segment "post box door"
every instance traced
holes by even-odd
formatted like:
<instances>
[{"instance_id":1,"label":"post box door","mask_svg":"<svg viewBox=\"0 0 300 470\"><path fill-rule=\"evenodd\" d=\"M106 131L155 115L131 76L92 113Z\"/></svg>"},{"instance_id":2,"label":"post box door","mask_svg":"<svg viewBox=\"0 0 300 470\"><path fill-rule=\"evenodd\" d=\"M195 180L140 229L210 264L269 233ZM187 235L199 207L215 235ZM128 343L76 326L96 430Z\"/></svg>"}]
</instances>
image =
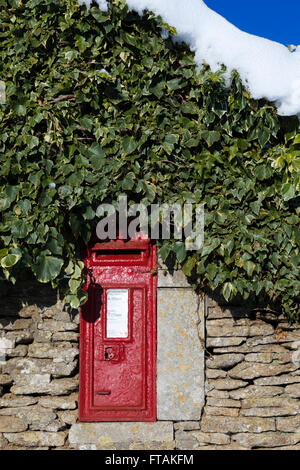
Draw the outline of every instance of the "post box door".
<instances>
[{"instance_id":1,"label":"post box door","mask_svg":"<svg viewBox=\"0 0 300 470\"><path fill-rule=\"evenodd\" d=\"M156 335L155 326L155 296L156 278L154 274L155 264L155 247L147 241L133 242L128 246L128 242L113 242L104 245L98 244L90 253L86 265L91 275L92 283L90 280L88 287L89 300L82 310L81 324L80 391L79 413L81 421L154 421L156 417L155 378Z\"/></svg>"}]
</instances>

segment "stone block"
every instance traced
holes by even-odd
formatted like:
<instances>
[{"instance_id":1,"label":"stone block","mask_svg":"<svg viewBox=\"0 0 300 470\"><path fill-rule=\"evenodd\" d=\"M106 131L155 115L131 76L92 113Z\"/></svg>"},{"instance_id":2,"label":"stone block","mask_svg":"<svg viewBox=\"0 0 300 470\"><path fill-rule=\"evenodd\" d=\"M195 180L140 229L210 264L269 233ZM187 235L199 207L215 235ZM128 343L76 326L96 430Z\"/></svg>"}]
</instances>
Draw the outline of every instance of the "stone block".
<instances>
[{"instance_id":1,"label":"stone block","mask_svg":"<svg viewBox=\"0 0 300 470\"><path fill-rule=\"evenodd\" d=\"M224 416L226 417L216 416L204 416L201 421L200 428L202 432L220 432L221 429L225 433L238 433L249 432L258 433L270 431L275 431L275 419L273 418L237 417L239 418Z\"/></svg>"},{"instance_id":2,"label":"stone block","mask_svg":"<svg viewBox=\"0 0 300 470\"><path fill-rule=\"evenodd\" d=\"M293 398L300 398L300 385L298 384L294 384L292 385L288 385L285 389L285 394Z\"/></svg>"},{"instance_id":3,"label":"stone block","mask_svg":"<svg viewBox=\"0 0 300 470\"><path fill-rule=\"evenodd\" d=\"M250 398L252 397L257 399L261 397L275 397L276 395L280 395L285 391L284 387L274 386L261 386L249 385L248 387L230 391L229 394L232 399L238 400Z\"/></svg>"},{"instance_id":4,"label":"stone block","mask_svg":"<svg viewBox=\"0 0 300 470\"><path fill-rule=\"evenodd\" d=\"M154 449L174 449L173 432L173 422L155 422L151 423L133 422L79 423L72 425L69 434L70 447L77 449L83 446L93 446L98 450L115 450Z\"/></svg>"},{"instance_id":5,"label":"stone block","mask_svg":"<svg viewBox=\"0 0 300 470\"><path fill-rule=\"evenodd\" d=\"M206 406L205 409L205 413L206 415L215 416L226 416L237 417L239 414L239 410L238 408L234 408L218 407Z\"/></svg>"},{"instance_id":6,"label":"stone block","mask_svg":"<svg viewBox=\"0 0 300 470\"><path fill-rule=\"evenodd\" d=\"M3 408L24 407L35 404L39 401L37 397L18 396L11 394L4 394L0 399L0 407Z\"/></svg>"},{"instance_id":7,"label":"stone block","mask_svg":"<svg viewBox=\"0 0 300 470\"><path fill-rule=\"evenodd\" d=\"M33 431L26 431L28 432L8 433L4 433L4 436L10 443L26 447L43 446L53 447L59 446L63 446L65 442L66 438L66 432L55 432Z\"/></svg>"},{"instance_id":8,"label":"stone block","mask_svg":"<svg viewBox=\"0 0 300 470\"><path fill-rule=\"evenodd\" d=\"M217 355L209 357L206 362L206 367L214 369L224 369L226 370L231 368L238 364L244 360L244 355L242 354L224 354L220 355Z\"/></svg>"},{"instance_id":9,"label":"stone block","mask_svg":"<svg viewBox=\"0 0 300 470\"><path fill-rule=\"evenodd\" d=\"M162 288L157 291L157 320L158 324L157 367L157 414L159 420L200 420L201 412L204 401L204 350L200 339L204 333L204 307L192 289Z\"/></svg>"},{"instance_id":10,"label":"stone block","mask_svg":"<svg viewBox=\"0 0 300 470\"><path fill-rule=\"evenodd\" d=\"M67 395L71 392L74 392L78 387L78 380L74 378L70 379L55 379L48 383L43 384L39 384L38 390L41 395ZM37 390L37 385L15 385L11 388L11 392L17 395L28 395L35 394Z\"/></svg>"},{"instance_id":11,"label":"stone block","mask_svg":"<svg viewBox=\"0 0 300 470\"><path fill-rule=\"evenodd\" d=\"M282 374L286 372L292 372L298 367L290 363L281 365L276 364L250 363L244 362L239 364L232 369L227 372L229 376L235 379L240 379L251 380L260 377L267 377L274 376Z\"/></svg>"},{"instance_id":12,"label":"stone block","mask_svg":"<svg viewBox=\"0 0 300 470\"><path fill-rule=\"evenodd\" d=\"M288 432L286 433L293 432L299 432L300 430L300 415L296 415L298 416L290 417L282 417L277 419L277 430L283 432Z\"/></svg>"},{"instance_id":13,"label":"stone block","mask_svg":"<svg viewBox=\"0 0 300 470\"><path fill-rule=\"evenodd\" d=\"M45 408L49 408L57 410L73 410L77 408L78 395L76 394L71 394L73 395L65 396L57 396L59 397L52 396L48 397L50 396L43 397L39 399L39 405L40 405Z\"/></svg>"},{"instance_id":14,"label":"stone block","mask_svg":"<svg viewBox=\"0 0 300 470\"><path fill-rule=\"evenodd\" d=\"M52 333L59 332L70 331L74 331L78 329L78 325L75 324L69 321L69 322L62 321L56 320L44 320L38 324L38 329L42 330L51 331Z\"/></svg>"},{"instance_id":15,"label":"stone block","mask_svg":"<svg viewBox=\"0 0 300 470\"><path fill-rule=\"evenodd\" d=\"M17 432L15 433L21 432L26 430L28 426L27 425L23 420L14 416L0 416L0 432L4 433L9 432Z\"/></svg>"},{"instance_id":16,"label":"stone block","mask_svg":"<svg viewBox=\"0 0 300 470\"><path fill-rule=\"evenodd\" d=\"M214 388L218 390L231 390L238 389L242 387L245 387L249 384L246 382L241 380L237 380L229 378L225 378L223 379L209 380L209 384L212 386L212 390Z\"/></svg>"},{"instance_id":17,"label":"stone block","mask_svg":"<svg viewBox=\"0 0 300 470\"><path fill-rule=\"evenodd\" d=\"M279 433L269 432L263 432L258 434L248 433L240 433L236 434L232 437L233 441L239 444L250 448L265 447L273 448L273 447L290 445L297 444L300 440L300 432L292 434Z\"/></svg>"}]
</instances>

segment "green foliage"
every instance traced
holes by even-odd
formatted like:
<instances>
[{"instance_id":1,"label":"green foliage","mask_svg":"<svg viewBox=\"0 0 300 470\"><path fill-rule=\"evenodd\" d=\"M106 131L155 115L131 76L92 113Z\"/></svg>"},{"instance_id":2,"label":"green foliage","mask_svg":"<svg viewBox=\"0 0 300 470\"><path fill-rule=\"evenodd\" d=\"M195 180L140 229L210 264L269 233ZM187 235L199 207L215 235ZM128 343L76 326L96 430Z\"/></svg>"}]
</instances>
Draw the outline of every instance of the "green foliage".
<instances>
[{"instance_id":1,"label":"green foliage","mask_svg":"<svg viewBox=\"0 0 300 470\"><path fill-rule=\"evenodd\" d=\"M225 88L222 72L212 74L206 65L197 73L192 54L185 45L174 45L171 39L163 40L159 34L162 27L175 31L148 12L141 18L128 10L124 2L114 0L106 14L94 6L89 11L70 0L0 0L0 79L6 82L7 104L0 106L0 250L1 280L14 282L26 270L31 270L39 281L61 286L69 303L76 308L86 299L82 289L82 264L78 250L81 239L88 241L96 221L96 208L102 202L114 201L121 193L127 193L128 202L180 202L205 203L205 244L199 252L186 251L181 241L163 241L160 253L163 258L175 259L196 286L206 286L221 293L228 302L237 296L247 299L254 295L267 306L278 306L293 320L299 319L300 279L299 183L300 163L300 137L297 120L279 121L273 104L254 101L243 88L237 73L232 72L230 88Z\"/></svg>"}]
</instances>

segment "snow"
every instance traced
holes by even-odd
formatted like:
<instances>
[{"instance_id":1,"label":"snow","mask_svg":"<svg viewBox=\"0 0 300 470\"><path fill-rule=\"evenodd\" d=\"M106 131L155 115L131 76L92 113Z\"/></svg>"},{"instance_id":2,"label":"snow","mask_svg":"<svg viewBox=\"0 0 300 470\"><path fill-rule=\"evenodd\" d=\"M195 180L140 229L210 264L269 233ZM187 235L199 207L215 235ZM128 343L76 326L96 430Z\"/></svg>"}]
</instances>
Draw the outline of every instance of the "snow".
<instances>
[{"instance_id":1,"label":"snow","mask_svg":"<svg viewBox=\"0 0 300 470\"><path fill-rule=\"evenodd\" d=\"M177 29L176 41L185 41L195 54L195 61L199 68L205 63L209 64L213 72L217 71L224 63L227 69L225 76L228 82L230 71L234 69L238 71L243 83L254 99L266 98L267 100L275 102L279 115L300 115L300 47L292 47L291 50L283 45L273 41L243 32L229 22L224 18L206 6L203 0L126 0L129 8L142 15L145 9L153 11L156 15L160 15L164 21ZM107 11L107 0L96 0L101 10ZM80 2L90 6L92 0L80 0Z\"/></svg>"},{"instance_id":2,"label":"snow","mask_svg":"<svg viewBox=\"0 0 300 470\"><path fill-rule=\"evenodd\" d=\"M108 7L107 0L95 0L95 1L98 5L100 10L106 12L108 11ZM89 10L93 0L78 0L80 5L85 4Z\"/></svg>"}]
</instances>

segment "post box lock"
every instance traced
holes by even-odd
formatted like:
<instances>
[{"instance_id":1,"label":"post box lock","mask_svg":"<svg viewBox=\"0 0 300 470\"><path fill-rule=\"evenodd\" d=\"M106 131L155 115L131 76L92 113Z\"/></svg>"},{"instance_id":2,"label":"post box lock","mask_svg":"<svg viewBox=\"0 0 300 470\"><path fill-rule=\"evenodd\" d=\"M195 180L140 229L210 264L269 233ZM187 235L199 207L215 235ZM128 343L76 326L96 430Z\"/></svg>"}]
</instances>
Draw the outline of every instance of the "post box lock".
<instances>
[{"instance_id":1,"label":"post box lock","mask_svg":"<svg viewBox=\"0 0 300 470\"><path fill-rule=\"evenodd\" d=\"M115 345L109 345L104 347L104 358L102 358L106 361L109 361L113 363L117 363L124 360L125 356L124 345L122 344L117 344Z\"/></svg>"}]
</instances>

